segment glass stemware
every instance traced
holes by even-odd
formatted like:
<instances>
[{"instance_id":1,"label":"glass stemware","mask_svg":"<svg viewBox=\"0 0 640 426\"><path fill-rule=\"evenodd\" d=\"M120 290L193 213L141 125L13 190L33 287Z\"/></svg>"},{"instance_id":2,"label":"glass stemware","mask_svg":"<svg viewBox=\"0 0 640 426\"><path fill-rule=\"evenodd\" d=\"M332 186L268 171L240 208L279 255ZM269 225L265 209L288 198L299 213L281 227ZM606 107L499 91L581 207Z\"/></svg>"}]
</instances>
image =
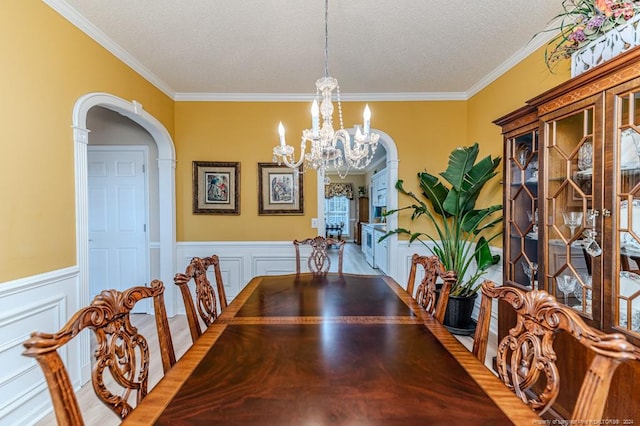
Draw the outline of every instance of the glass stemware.
<instances>
[{"instance_id":1,"label":"glass stemware","mask_svg":"<svg viewBox=\"0 0 640 426\"><path fill-rule=\"evenodd\" d=\"M564 223L570 229L571 233L571 237L573 237L576 228L581 225L582 221L583 213L578 211L566 211L562 213L563 217Z\"/></svg>"},{"instance_id":2,"label":"glass stemware","mask_svg":"<svg viewBox=\"0 0 640 426\"><path fill-rule=\"evenodd\" d=\"M587 141L579 148L578 157L578 168L582 171L591 170L593 161L593 146L592 142Z\"/></svg>"},{"instance_id":3,"label":"glass stemware","mask_svg":"<svg viewBox=\"0 0 640 426\"><path fill-rule=\"evenodd\" d=\"M529 284L532 289L534 288L535 277L537 272L538 267L537 263L534 262L530 263L526 261L521 261L521 263L523 270L525 274L528 278L529 280Z\"/></svg>"},{"instance_id":4,"label":"glass stemware","mask_svg":"<svg viewBox=\"0 0 640 426\"><path fill-rule=\"evenodd\" d=\"M563 293L564 297L564 304L568 306L568 294L574 291L576 286L577 280L576 276L570 275L563 275L556 277L557 286L559 290Z\"/></svg>"},{"instance_id":5,"label":"glass stemware","mask_svg":"<svg viewBox=\"0 0 640 426\"><path fill-rule=\"evenodd\" d=\"M583 274L585 275L581 275L584 284L578 284L575 286L574 295L580 304L579 308L586 311L587 313L591 313L592 295L592 288L591 290L592 282L592 276L588 274ZM583 303L583 292L585 296Z\"/></svg>"},{"instance_id":6,"label":"glass stemware","mask_svg":"<svg viewBox=\"0 0 640 426\"><path fill-rule=\"evenodd\" d=\"M537 226L538 218L538 213L537 208L534 212L528 211L527 210L527 215L529 220L532 224L532 230L533 234L537 234L538 232L538 224Z\"/></svg>"},{"instance_id":7,"label":"glass stemware","mask_svg":"<svg viewBox=\"0 0 640 426\"><path fill-rule=\"evenodd\" d=\"M537 158L530 162L530 166L532 170L532 179L537 180L538 178L538 169L539 167Z\"/></svg>"},{"instance_id":8,"label":"glass stemware","mask_svg":"<svg viewBox=\"0 0 640 426\"><path fill-rule=\"evenodd\" d=\"M530 154L530 150L528 146L524 144L519 144L516 149L516 158L523 169L527 160Z\"/></svg>"}]
</instances>

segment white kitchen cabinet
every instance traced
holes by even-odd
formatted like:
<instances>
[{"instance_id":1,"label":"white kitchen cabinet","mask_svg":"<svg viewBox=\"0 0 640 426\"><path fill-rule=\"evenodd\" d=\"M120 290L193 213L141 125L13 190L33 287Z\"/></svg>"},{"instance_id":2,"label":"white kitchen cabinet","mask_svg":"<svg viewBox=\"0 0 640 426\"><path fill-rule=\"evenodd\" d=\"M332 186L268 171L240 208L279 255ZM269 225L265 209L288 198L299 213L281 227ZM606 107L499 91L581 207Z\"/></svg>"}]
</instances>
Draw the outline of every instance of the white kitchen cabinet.
<instances>
[{"instance_id":1,"label":"white kitchen cabinet","mask_svg":"<svg viewBox=\"0 0 640 426\"><path fill-rule=\"evenodd\" d=\"M386 239L379 243L380 238L385 235L386 231L383 229L376 228L374 231L375 247L375 262L378 268L382 272L387 275L388 273L387 239Z\"/></svg>"},{"instance_id":2,"label":"white kitchen cabinet","mask_svg":"<svg viewBox=\"0 0 640 426\"><path fill-rule=\"evenodd\" d=\"M372 225L368 224L362 224L362 250L364 255L367 262L370 266L375 268L375 249L374 230Z\"/></svg>"},{"instance_id":3,"label":"white kitchen cabinet","mask_svg":"<svg viewBox=\"0 0 640 426\"><path fill-rule=\"evenodd\" d=\"M387 173L385 168L374 175L372 179L372 192L371 196L372 200L372 205L375 207L382 207L386 206L386 198L388 182Z\"/></svg>"}]
</instances>

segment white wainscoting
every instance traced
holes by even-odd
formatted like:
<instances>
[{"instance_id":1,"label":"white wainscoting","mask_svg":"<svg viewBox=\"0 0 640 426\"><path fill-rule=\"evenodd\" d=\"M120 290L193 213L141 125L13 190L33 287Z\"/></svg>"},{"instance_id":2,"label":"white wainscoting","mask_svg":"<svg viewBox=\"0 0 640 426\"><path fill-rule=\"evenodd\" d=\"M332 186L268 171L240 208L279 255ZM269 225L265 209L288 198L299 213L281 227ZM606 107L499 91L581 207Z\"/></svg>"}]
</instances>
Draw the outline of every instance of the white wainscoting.
<instances>
[{"instance_id":1,"label":"white wainscoting","mask_svg":"<svg viewBox=\"0 0 640 426\"><path fill-rule=\"evenodd\" d=\"M229 303L253 277L259 275L270 275L295 273L295 252L291 241L277 241L273 242L255 241L245 242L191 242L177 243L177 267L183 271L193 257L203 257L215 254L219 256L222 275ZM412 255L416 252L423 255L430 254L424 246L415 243L410 246L407 241L399 241L397 255L398 269L397 276L392 277L404 287L408 278ZM502 262L488 270L484 278L493 280L499 286L502 282ZM497 303L494 302L490 332L497 335ZM478 296L472 317L477 320L480 301ZM176 303L176 309L177 313L184 313L184 307L182 303ZM492 247L492 253L502 256L502 249ZM209 279L213 283L215 278L210 274ZM303 251L302 256L307 254Z\"/></svg>"},{"instance_id":2,"label":"white wainscoting","mask_svg":"<svg viewBox=\"0 0 640 426\"><path fill-rule=\"evenodd\" d=\"M177 255L177 267L183 271L193 257L205 257L215 254L219 257L222 276L228 301L231 302L247 283L254 277L260 275L274 275L295 273L295 251L291 241L277 241L273 242L257 241L249 241L245 242L192 242L178 243L176 251ZM176 309L177 313L184 313L184 307L183 303L176 303ZM210 282L215 283L213 271L209 270L208 275Z\"/></svg>"},{"instance_id":3,"label":"white wainscoting","mask_svg":"<svg viewBox=\"0 0 640 426\"><path fill-rule=\"evenodd\" d=\"M33 331L55 332L62 327L70 316L79 308L78 297L78 268L72 267L0 284L0 367L0 425L25 425L34 423L52 410L49 392L41 369L35 360L21 355L24 349L22 344ZM65 365L78 367L67 369L75 389L80 387L80 339L76 338L59 351Z\"/></svg>"}]
</instances>

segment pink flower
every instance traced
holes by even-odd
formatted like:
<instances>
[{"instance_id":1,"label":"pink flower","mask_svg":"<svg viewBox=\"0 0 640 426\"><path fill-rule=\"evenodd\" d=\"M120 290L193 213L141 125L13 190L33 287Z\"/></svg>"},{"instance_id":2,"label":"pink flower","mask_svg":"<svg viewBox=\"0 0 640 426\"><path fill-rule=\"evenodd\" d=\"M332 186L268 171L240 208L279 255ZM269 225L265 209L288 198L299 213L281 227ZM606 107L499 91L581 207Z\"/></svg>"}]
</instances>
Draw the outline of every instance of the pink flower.
<instances>
[{"instance_id":1,"label":"pink flower","mask_svg":"<svg viewBox=\"0 0 640 426\"><path fill-rule=\"evenodd\" d=\"M634 15L634 11L633 4L629 2L625 2L622 7L624 8L620 9L623 11L624 19L627 20L631 19Z\"/></svg>"},{"instance_id":2,"label":"pink flower","mask_svg":"<svg viewBox=\"0 0 640 426\"><path fill-rule=\"evenodd\" d=\"M605 14L605 16L610 17L612 16L613 12L611 7L613 2L612 0L595 0L595 5L597 9L601 12Z\"/></svg>"}]
</instances>

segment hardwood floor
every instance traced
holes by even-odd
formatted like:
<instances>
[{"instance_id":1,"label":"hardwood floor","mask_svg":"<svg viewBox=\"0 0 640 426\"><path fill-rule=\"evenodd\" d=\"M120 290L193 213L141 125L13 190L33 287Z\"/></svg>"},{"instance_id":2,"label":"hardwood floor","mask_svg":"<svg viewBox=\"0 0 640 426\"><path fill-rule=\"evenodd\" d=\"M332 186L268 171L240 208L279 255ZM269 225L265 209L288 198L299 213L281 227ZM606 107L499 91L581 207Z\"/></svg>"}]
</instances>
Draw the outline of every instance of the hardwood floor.
<instances>
[{"instance_id":1,"label":"hardwood floor","mask_svg":"<svg viewBox=\"0 0 640 426\"><path fill-rule=\"evenodd\" d=\"M378 269L374 269L367 263L360 246L352 242L347 242L345 245L343 257L343 273L348 273L370 275L377 275L382 273ZM337 272L338 259L337 261L338 253L337 249L329 249L328 253L331 260L331 265L330 272Z\"/></svg>"},{"instance_id":2,"label":"hardwood floor","mask_svg":"<svg viewBox=\"0 0 640 426\"><path fill-rule=\"evenodd\" d=\"M96 397L92 385L90 381L77 392L78 401L86 425L111 426L120 424L119 418ZM135 314L132 318L132 324L138 328L140 333L147 338L151 353L149 379L149 386L150 390L158 383L163 376L161 361L159 354L158 338L153 317L149 315ZM379 270L371 268L367 263L359 246L351 242L346 244L343 259L343 272L358 274L380 274ZM185 315L177 315L169 320L175 352L178 359L185 353L192 343ZM487 365L491 371L490 361L495 356L496 348L495 336L490 336L487 354ZM39 426L45 426L56 425L55 415L51 413L35 424ZM456 336L470 351L473 344L472 336ZM337 272L337 250L330 250L329 254L332 259L331 270Z\"/></svg>"}]
</instances>

